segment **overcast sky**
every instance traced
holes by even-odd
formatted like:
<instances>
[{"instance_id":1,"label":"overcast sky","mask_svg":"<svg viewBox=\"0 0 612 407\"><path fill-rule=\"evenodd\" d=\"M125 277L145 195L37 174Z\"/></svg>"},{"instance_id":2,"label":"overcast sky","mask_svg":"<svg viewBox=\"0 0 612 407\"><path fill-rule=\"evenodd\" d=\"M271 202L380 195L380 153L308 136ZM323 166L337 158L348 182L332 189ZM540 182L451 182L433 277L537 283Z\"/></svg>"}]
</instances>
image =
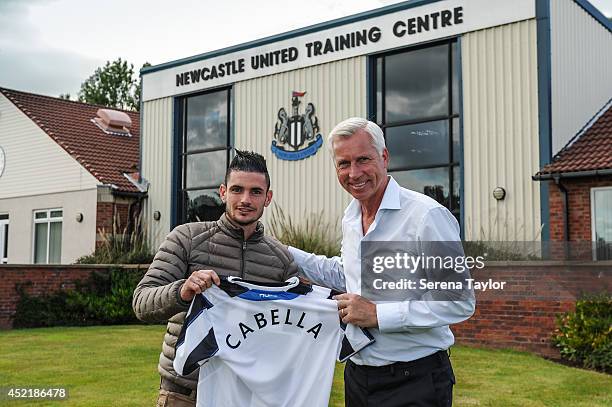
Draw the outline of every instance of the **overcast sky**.
<instances>
[{"instance_id":1,"label":"overcast sky","mask_svg":"<svg viewBox=\"0 0 612 407\"><path fill-rule=\"evenodd\" d=\"M184 0L177 2L162 0L0 0L0 86L55 96L61 93L71 93L73 100L83 81L108 60L120 57L134 64L136 71L147 61L154 65L253 40L399 2L391 0L315 0L289 1L267 0L259 2L250 0ZM605 15L612 16L612 0L591 0Z\"/></svg>"}]
</instances>

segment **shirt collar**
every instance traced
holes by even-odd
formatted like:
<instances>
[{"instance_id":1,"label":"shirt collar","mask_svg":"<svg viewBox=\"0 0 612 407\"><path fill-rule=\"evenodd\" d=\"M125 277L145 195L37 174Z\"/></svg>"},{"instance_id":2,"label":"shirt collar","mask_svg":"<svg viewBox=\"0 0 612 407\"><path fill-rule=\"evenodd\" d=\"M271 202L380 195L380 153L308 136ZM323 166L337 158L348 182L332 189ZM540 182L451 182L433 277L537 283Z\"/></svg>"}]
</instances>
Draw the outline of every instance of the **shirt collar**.
<instances>
[{"instance_id":1,"label":"shirt collar","mask_svg":"<svg viewBox=\"0 0 612 407\"><path fill-rule=\"evenodd\" d=\"M401 209L400 200L400 187L399 185L392 176L388 176L389 180L384 193L383 198L377 212L383 209L388 209L397 210ZM361 209L359 201L353 198L348 206L345 211L345 215L349 217L361 216Z\"/></svg>"},{"instance_id":2,"label":"shirt collar","mask_svg":"<svg viewBox=\"0 0 612 407\"><path fill-rule=\"evenodd\" d=\"M392 176L389 176L389 181L382 199L379 209L392 209L397 210L401 209L400 200L400 187L399 185Z\"/></svg>"}]
</instances>

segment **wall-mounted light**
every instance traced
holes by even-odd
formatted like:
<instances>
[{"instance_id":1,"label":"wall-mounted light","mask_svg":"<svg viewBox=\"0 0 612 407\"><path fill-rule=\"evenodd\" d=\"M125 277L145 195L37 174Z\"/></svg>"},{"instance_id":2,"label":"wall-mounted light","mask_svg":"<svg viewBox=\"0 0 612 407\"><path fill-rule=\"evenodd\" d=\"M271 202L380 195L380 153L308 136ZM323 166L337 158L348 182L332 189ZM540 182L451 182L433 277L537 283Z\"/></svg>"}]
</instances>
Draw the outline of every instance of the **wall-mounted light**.
<instances>
[{"instance_id":1,"label":"wall-mounted light","mask_svg":"<svg viewBox=\"0 0 612 407\"><path fill-rule=\"evenodd\" d=\"M506 190L502 187L496 187L493 191L493 197L497 200L504 200L506 196Z\"/></svg>"},{"instance_id":2,"label":"wall-mounted light","mask_svg":"<svg viewBox=\"0 0 612 407\"><path fill-rule=\"evenodd\" d=\"M154 211L153 216L153 217L155 221L159 221L161 219L161 215L160 211Z\"/></svg>"},{"instance_id":3,"label":"wall-mounted light","mask_svg":"<svg viewBox=\"0 0 612 407\"><path fill-rule=\"evenodd\" d=\"M75 217L75 220L79 223L81 223L83 221L84 217L82 213L77 213Z\"/></svg>"}]
</instances>

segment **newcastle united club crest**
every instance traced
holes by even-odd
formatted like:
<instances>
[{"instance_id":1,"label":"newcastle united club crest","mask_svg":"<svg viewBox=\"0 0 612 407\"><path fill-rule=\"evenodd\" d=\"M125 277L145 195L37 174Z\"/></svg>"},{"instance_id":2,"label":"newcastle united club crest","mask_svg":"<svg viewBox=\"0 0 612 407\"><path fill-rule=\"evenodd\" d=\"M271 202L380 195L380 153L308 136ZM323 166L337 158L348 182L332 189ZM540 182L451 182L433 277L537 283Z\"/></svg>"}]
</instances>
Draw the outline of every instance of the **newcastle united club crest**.
<instances>
[{"instance_id":1,"label":"newcastle united club crest","mask_svg":"<svg viewBox=\"0 0 612 407\"><path fill-rule=\"evenodd\" d=\"M277 114L278 118L275 126L274 137L271 148L273 153L280 159L293 161L304 159L315 154L321 146L323 142L322 136L319 132L318 118L315 115L315 107L313 103L307 103L304 114L299 113L300 98L304 96L307 92L300 92L292 91L292 114L290 117L284 107L280 108Z\"/></svg>"}]
</instances>

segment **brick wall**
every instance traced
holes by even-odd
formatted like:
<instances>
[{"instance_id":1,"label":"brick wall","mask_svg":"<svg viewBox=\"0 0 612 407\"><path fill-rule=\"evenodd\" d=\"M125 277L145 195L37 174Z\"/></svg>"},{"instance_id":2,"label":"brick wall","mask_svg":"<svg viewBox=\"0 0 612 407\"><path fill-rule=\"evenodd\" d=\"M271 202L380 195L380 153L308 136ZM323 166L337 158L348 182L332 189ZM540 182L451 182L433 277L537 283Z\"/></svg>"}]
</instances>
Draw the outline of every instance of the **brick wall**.
<instances>
[{"instance_id":1,"label":"brick wall","mask_svg":"<svg viewBox=\"0 0 612 407\"><path fill-rule=\"evenodd\" d=\"M561 182L568 191L569 207L570 241L592 241L591 226L591 207L590 196L591 188L597 187L612 186L612 177L600 177L597 178L562 179ZM564 221L563 196L558 186L553 182L549 182L550 228L550 239L554 241L564 241Z\"/></svg>"},{"instance_id":2,"label":"brick wall","mask_svg":"<svg viewBox=\"0 0 612 407\"><path fill-rule=\"evenodd\" d=\"M451 327L457 338L457 343L499 348L507 348L529 351L549 357L557 358L559 354L549 341L555 328L555 319L557 315L573 308L576 300L583 293L612 292L612 262L489 262L485 269L474 271L472 277L477 281L506 281L506 289L499 291L476 291L477 305L475 315L467 321ZM14 284L32 280L33 285L27 290L33 295L55 291L61 288L74 287L74 281L86 279L92 271L108 269L103 266L72 265L68 266L26 266L0 265L0 328L10 328L18 297ZM134 265L125 267L146 267Z\"/></svg>"},{"instance_id":3,"label":"brick wall","mask_svg":"<svg viewBox=\"0 0 612 407\"><path fill-rule=\"evenodd\" d=\"M573 308L576 300L584 293L612 292L612 262L511 262L489 262L484 270L473 270L472 277L477 281L506 281L506 289L499 291L476 291L477 306L474 316L466 322L451 326L458 343L529 351L553 358L559 358L559 353L550 340L555 327L556 316Z\"/></svg>"},{"instance_id":4,"label":"brick wall","mask_svg":"<svg viewBox=\"0 0 612 407\"><path fill-rule=\"evenodd\" d=\"M128 223L128 216L129 204L125 203L103 202L98 201L97 205L96 228L97 231L104 229L108 233L113 232L113 219L115 219L115 213L119 228L118 233L124 230Z\"/></svg>"},{"instance_id":5,"label":"brick wall","mask_svg":"<svg viewBox=\"0 0 612 407\"><path fill-rule=\"evenodd\" d=\"M75 287L75 281L85 281L93 271L99 271L103 272L109 270L109 266L85 265L0 265L0 329L10 329L12 326L12 321L18 300L18 294L15 288L17 284L22 284L30 281L33 284L27 286L26 292L33 296L37 296L42 294L55 292L61 289L70 289ZM147 267L134 265L135 266L122 266L127 268L138 267Z\"/></svg>"}]
</instances>

